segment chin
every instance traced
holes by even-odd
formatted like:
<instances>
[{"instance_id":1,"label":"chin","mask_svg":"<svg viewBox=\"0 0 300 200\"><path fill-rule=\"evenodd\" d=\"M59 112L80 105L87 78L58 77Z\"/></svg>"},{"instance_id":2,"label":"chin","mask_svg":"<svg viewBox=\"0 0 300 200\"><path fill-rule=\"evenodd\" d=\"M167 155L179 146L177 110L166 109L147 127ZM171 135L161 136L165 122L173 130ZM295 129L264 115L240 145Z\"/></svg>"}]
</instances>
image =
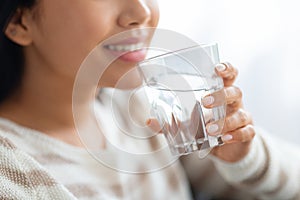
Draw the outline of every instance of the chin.
<instances>
[{"instance_id":1,"label":"chin","mask_svg":"<svg viewBox=\"0 0 300 200\"><path fill-rule=\"evenodd\" d=\"M137 67L136 68L137 63L125 63L121 64L119 61L118 64L116 63L108 69L107 70L103 75L103 81L100 80L100 87L108 87L122 89L133 89L141 86L142 84L142 80L138 72Z\"/></svg>"}]
</instances>

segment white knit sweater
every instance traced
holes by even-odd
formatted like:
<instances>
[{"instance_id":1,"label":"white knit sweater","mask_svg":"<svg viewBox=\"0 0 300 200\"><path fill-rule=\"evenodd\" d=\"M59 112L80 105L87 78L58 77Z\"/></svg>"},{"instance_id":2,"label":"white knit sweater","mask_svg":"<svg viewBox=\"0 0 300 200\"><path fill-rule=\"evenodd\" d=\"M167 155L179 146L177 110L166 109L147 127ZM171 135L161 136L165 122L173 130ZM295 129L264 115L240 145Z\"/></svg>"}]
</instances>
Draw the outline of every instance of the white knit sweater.
<instances>
[{"instance_id":1,"label":"white knit sweater","mask_svg":"<svg viewBox=\"0 0 300 200\"><path fill-rule=\"evenodd\" d=\"M300 162L299 149L264 134L258 129L258 134L255 138L250 152L244 159L236 163L226 163L212 156L200 160L195 153L184 157L161 169L148 173L134 174L121 172L103 165L83 149L75 147L50 137L40 132L26 128L5 119L0 119L0 199L41 199L45 200L68 199L151 199L155 200L166 199L191 199L188 180L197 199L225 198L230 199L300 199ZM106 112L105 119L110 130L117 131L108 118L112 118L110 108L105 102L111 96L107 94L106 98L102 98L101 116ZM166 157L153 157L151 163L163 163ZM150 164L148 159L147 162L137 162L138 167L144 167ZM117 103L120 108L125 107L122 102ZM116 155L115 160L123 160ZM136 102L134 106L139 106Z\"/></svg>"}]
</instances>

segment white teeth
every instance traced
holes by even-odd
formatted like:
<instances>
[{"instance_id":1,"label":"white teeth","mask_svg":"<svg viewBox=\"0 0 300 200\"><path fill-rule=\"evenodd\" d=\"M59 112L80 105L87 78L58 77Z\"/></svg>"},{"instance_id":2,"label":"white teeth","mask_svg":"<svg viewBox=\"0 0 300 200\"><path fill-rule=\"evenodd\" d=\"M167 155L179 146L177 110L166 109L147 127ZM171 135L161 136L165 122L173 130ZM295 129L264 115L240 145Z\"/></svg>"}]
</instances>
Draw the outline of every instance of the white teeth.
<instances>
[{"instance_id":1,"label":"white teeth","mask_svg":"<svg viewBox=\"0 0 300 200\"><path fill-rule=\"evenodd\" d=\"M138 44L122 45L106 45L105 47L110 50L115 51L132 51L140 49L145 45L142 43L136 43Z\"/></svg>"}]
</instances>

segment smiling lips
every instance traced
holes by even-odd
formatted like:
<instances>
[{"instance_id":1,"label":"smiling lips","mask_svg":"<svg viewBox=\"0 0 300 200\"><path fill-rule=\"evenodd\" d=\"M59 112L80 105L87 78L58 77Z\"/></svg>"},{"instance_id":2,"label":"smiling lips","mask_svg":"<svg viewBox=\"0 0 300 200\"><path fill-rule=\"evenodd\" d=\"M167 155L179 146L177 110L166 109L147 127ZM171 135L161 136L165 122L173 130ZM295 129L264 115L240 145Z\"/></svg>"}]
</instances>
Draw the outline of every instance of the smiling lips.
<instances>
[{"instance_id":1,"label":"smiling lips","mask_svg":"<svg viewBox=\"0 0 300 200\"><path fill-rule=\"evenodd\" d=\"M139 62L145 59L146 55L146 50L142 47L145 47L145 42L137 38L131 38L112 44L104 45L104 48L111 54L121 60L127 62Z\"/></svg>"}]
</instances>

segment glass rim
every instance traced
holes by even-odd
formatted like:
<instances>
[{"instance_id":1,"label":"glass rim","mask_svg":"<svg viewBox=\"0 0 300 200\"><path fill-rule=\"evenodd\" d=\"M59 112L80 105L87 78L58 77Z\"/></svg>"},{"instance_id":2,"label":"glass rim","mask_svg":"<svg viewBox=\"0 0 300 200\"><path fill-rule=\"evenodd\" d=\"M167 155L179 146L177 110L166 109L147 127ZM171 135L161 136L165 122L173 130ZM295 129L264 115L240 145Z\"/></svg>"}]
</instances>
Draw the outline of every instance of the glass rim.
<instances>
[{"instance_id":1,"label":"glass rim","mask_svg":"<svg viewBox=\"0 0 300 200\"><path fill-rule=\"evenodd\" d=\"M178 53L186 51L191 49L195 49L200 47L201 48L205 48L214 46L218 46L218 43L216 42L212 42L214 43L207 43L209 44L203 43L205 44L199 44L184 48L173 51L171 51L158 55L148 58L140 62L139 63L138 65L154 60L159 58L163 58L168 56L174 53Z\"/></svg>"}]
</instances>

